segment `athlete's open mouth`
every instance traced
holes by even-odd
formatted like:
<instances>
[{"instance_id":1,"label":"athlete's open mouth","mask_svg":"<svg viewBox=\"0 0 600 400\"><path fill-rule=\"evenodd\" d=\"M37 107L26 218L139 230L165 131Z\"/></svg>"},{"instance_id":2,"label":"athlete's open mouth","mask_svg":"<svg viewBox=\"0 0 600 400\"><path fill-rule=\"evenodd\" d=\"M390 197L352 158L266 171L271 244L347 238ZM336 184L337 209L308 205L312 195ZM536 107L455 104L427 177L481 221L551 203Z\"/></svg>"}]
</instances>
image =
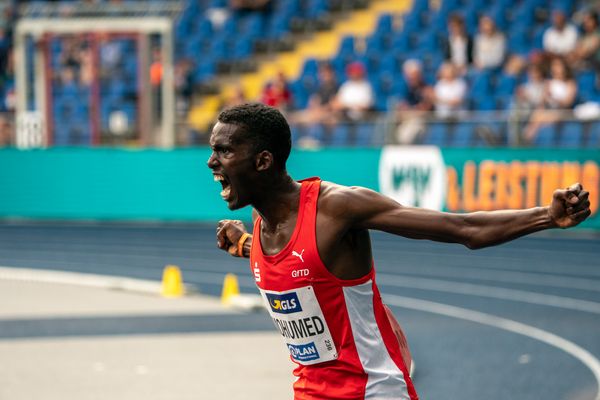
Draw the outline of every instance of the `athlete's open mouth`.
<instances>
[{"instance_id":1,"label":"athlete's open mouth","mask_svg":"<svg viewBox=\"0 0 600 400\"><path fill-rule=\"evenodd\" d=\"M214 175L213 173L214 181L216 182L220 182L222 186L223 189L220 194L223 199L227 200L231 193L231 186L229 182L225 176L221 174L215 173Z\"/></svg>"}]
</instances>

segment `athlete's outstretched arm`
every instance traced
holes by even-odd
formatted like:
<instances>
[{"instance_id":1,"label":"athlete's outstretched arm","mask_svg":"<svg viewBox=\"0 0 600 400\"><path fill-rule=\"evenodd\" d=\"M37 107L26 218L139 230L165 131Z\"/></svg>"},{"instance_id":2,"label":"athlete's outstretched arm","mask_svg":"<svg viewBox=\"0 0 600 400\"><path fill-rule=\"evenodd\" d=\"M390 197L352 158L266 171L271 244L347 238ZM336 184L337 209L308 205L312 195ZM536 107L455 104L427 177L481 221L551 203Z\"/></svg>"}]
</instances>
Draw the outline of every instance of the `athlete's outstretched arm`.
<instances>
[{"instance_id":1,"label":"athlete's outstretched arm","mask_svg":"<svg viewBox=\"0 0 600 400\"><path fill-rule=\"evenodd\" d=\"M566 189L555 191L550 206L519 210L508 210L459 214L449 213L403 206L379 193L363 188L338 188L335 195L340 218L347 218L349 229L374 229L408 237L446 242L460 243L472 249L496 245L538 231L551 228L567 228L577 225L590 215L589 193L578 183Z\"/></svg>"}]
</instances>

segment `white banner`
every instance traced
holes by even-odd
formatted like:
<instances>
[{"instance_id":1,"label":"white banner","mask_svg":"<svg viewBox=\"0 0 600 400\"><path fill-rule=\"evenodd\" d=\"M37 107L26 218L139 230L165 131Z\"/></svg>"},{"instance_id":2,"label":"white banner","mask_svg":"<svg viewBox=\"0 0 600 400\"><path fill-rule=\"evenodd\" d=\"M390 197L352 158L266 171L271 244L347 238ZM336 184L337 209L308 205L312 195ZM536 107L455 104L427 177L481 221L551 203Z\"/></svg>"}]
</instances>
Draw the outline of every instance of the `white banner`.
<instances>
[{"instance_id":1,"label":"white banner","mask_svg":"<svg viewBox=\"0 0 600 400\"><path fill-rule=\"evenodd\" d=\"M39 112L33 111L28 111L19 114L17 118L16 131L16 147L21 149L45 147L47 143L44 131L43 115Z\"/></svg>"},{"instance_id":2,"label":"white banner","mask_svg":"<svg viewBox=\"0 0 600 400\"><path fill-rule=\"evenodd\" d=\"M439 210L443 210L446 191L446 167L440 149L433 146L389 146L382 150L379 166L379 186L381 193L395 200L403 205Z\"/></svg>"}]
</instances>

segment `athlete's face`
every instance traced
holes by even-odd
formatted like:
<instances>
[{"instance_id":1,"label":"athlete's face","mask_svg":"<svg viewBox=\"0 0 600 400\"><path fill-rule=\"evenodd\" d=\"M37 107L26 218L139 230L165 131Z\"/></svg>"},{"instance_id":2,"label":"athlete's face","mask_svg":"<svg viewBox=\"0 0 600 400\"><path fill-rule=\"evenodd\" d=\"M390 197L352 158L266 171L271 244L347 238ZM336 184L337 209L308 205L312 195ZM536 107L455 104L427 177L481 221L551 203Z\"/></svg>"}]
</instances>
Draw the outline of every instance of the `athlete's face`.
<instances>
[{"instance_id":1,"label":"athlete's face","mask_svg":"<svg viewBox=\"0 0 600 400\"><path fill-rule=\"evenodd\" d=\"M227 203L229 209L233 210L238 209L250 204L251 184L255 169L255 156L251 144L247 141L243 140L243 129L236 125L218 122L213 129L209 142L213 152L207 162L208 167L212 170L215 181L220 182L222 186L221 196Z\"/></svg>"}]
</instances>

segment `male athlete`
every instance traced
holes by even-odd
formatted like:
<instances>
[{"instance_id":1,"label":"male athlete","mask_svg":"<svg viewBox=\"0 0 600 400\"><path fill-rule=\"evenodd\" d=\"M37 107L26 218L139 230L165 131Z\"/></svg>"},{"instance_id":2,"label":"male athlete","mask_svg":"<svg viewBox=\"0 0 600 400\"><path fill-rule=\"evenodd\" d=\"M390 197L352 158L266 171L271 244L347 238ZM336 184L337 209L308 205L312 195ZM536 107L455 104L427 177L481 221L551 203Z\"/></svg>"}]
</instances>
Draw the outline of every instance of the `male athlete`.
<instances>
[{"instance_id":1,"label":"male athlete","mask_svg":"<svg viewBox=\"0 0 600 400\"><path fill-rule=\"evenodd\" d=\"M293 373L298 378L294 384L295 399L418 399L407 370L410 359L403 350L403 338L395 328L396 322L383 305L375 280L369 233L369 228L411 238L459 243L473 249L500 244L543 229L573 227L590 216L588 194L578 183L564 190L556 190L550 206L519 210L454 214L403 206L379 193L360 187L346 187L312 178L297 182L288 175L285 164L291 149L290 127L278 110L259 104L243 104L224 111L219 116L210 138L212 153L207 163L217 181L222 185L221 196L232 210L252 205L254 228L251 236L240 221L225 220L219 222L217 230L218 247L234 256L249 257L251 270L271 317L284 340L297 367Z\"/></svg>"}]
</instances>

